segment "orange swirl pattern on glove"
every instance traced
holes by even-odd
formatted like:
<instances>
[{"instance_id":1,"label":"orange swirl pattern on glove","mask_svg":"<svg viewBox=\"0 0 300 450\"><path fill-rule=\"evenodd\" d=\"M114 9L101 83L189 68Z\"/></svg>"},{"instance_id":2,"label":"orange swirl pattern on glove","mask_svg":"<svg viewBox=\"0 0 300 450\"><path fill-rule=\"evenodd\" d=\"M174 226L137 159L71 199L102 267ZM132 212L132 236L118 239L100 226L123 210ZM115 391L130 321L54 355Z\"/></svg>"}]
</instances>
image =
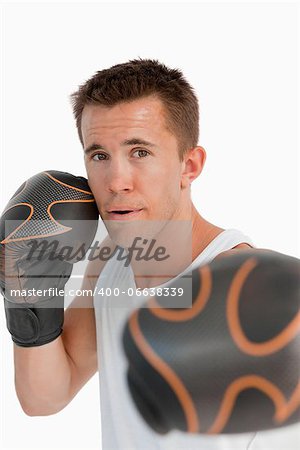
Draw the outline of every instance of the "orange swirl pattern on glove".
<instances>
[{"instance_id":1,"label":"orange swirl pattern on glove","mask_svg":"<svg viewBox=\"0 0 300 450\"><path fill-rule=\"evenodd\" d=\"M53 236L70 231L71 227L64 226L55 219L51 211L54 205L68 203L86 203L84 202L96 203L91 191L67 183L62 181L57 177L62 174L68 176L71 182L79 184L78 178L62 173L55 171L45 171L32 177L24 183L17 193L11 199L3 213L3 217L14 208L21 206L28 206L28 216L25 220L0 242L2 244L31 239ZM40 196L34 195L38 191ZM35 220L39 222L34 226ZM81 184L88 186L86 182ZM36 233L32 232L36 228Z\"/></svg>"},{"instance_id":2,"label":"orange swirl pattern on glove","mask_svg":"<svg viewBox=\"0 0 300 450\"><path fill-rule=\"evenodd\" d=\"M299 337L300 325L299 301L300 289L300 263L297 259L274 252L260 251L241 251L237 254L225 257L193 271L193 302L191 308L183 309L164 308L162 297L151 298L143 308L136 310L128 320L123 337L124 349L129 362L128 379L130 391L139 410L150 426L162 434L174 429L194 433L234 433L279 427L300 421Z\"/></svg>"}]
</instances>

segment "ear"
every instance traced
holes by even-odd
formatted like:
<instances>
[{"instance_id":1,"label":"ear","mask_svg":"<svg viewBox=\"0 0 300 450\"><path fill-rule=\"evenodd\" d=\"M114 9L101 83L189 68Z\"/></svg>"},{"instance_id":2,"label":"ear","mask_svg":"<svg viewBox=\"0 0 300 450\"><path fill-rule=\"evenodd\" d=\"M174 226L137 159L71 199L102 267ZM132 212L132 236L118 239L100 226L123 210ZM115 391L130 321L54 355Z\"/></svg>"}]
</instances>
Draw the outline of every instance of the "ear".
<instances>
[{"instance_id":1,"label":"ear","mask_svg":"<svg viewBox=\"0 0 300 450\"><path fill-rule=\"evenodd\" d=\"M181 176L181 188L185 188L189 186L195 178L196 179L200 174L204 166L206 159L206 152L204 148L198 145L197 147L190 149L186 154L182 163L183 169Z\"/></svg>"}]
</instances>

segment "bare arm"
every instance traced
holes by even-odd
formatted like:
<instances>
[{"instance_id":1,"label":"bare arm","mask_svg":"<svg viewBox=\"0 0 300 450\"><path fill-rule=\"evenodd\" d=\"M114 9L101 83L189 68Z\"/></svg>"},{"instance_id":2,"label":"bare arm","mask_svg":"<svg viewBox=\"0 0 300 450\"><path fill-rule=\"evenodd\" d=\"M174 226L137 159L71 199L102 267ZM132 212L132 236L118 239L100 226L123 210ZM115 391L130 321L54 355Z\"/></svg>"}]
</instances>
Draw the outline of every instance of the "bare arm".
<instances>
[{"instance_id":1,"label":"bare arm","mask_svg":"<svg viewBox=\"0 0 300 450\"><path fill-rule=\"evenodd\" d=\"M76 297L65 312L63 332L58 338L48 344L37 347L26 348L14 345L15 381L16 392L21 405L25 413L30 416L55 414L66 406L95 373L97 368L96 330L92 297ZM98 260L96 266L90 262L86 271L81 289L92 289L105 263ZM109 246L107 238L102 245Z\"/></svg>"},{"instance_id":2,"label":"bare arm","mask_svg":"<svg viewBox=\"0 0 300 450\"><path fill-rule=\"evenodd\" d=\"M85 298L75 298L65 313L63 334L50 343L43 346L27 348L14 345L15 379L16 392L21 405L25 413L31 416L55 414L67 406L79 391L97 371L97 357L95 321L92 297ZM96 264L89 263L81 289L93 289L99 275L105 263L97 260ZM108 238L101 244L107 246L113 246ZM235 248L249 248L247 244L241 244ZM84 304L86 307L77 307Z\"/></svg>"},{"instance_id":3,"label":"bare arm","mask_svg":"<svg viewBox=\"0 0 300 450\"><path fill-rule=\"evenodd\" d=\"M47 415L56 413L65 407L97 370L97 363L95 337L95 328L92 309L83 309L71 308L66 311L64 333L51 343L42 346L29 348L19 347L14 344L15 384L17 395L24 412L29 415ZM77 325L80 318L80 328ZM76 342L80 345L75 348Z\"/></svg>"}]
</instances>

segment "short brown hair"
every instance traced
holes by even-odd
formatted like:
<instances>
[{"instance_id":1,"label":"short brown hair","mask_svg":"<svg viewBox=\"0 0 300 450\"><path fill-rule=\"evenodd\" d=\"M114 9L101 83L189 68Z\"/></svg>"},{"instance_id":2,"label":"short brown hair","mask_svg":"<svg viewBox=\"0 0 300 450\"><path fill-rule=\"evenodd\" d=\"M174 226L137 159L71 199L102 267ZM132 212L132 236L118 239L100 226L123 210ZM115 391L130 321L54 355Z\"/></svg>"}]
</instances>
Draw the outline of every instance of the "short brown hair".
<instances>
[{"instance_id":1,"label":"short brown hair","mask_svg":"<svg viewBox=\"0 0 300 450\"><path fill-rule=\"evenodd\" d=\"M84 106L88 104L96 104L108 106L113 106L119 103L126 102L152 95L156 96L161 100L166 112L166 126L178 139L179 156L181 160L186 151L197 146L199 134L199 110L198 101L193 89L184 77L181 71L177 69L171 69L155 60L139 58L96 72L92 77L79 87L79 89L70 96L74 115L80 140L83 145L83 139L81 131L81 119Z\"/></svg>"}]
</instances>

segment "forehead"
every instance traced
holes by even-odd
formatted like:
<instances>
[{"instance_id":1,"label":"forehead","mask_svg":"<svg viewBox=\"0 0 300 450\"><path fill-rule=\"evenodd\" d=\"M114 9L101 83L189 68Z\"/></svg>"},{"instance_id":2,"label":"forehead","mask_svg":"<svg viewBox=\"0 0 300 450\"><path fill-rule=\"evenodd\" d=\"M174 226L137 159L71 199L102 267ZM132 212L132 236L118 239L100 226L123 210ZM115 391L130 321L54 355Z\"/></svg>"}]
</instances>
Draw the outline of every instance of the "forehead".
<instances>
[{"instance_id":1,"label":"forehead","mask_svg":"<svg viewBox=\"0 0 300 450\"><path fill-rule=\"evenodd\" d=\"M129 102L120 103L111 107L93 104L85 105L82 115L82 124L81 122L83 136L86 138L98 131L104 133L111 130L118 131L129 129L142 130L149 132L163 134L168 132L165 118L166 114L161 100L153 96L150 96Z\"/></svg>"}]
</instances>

